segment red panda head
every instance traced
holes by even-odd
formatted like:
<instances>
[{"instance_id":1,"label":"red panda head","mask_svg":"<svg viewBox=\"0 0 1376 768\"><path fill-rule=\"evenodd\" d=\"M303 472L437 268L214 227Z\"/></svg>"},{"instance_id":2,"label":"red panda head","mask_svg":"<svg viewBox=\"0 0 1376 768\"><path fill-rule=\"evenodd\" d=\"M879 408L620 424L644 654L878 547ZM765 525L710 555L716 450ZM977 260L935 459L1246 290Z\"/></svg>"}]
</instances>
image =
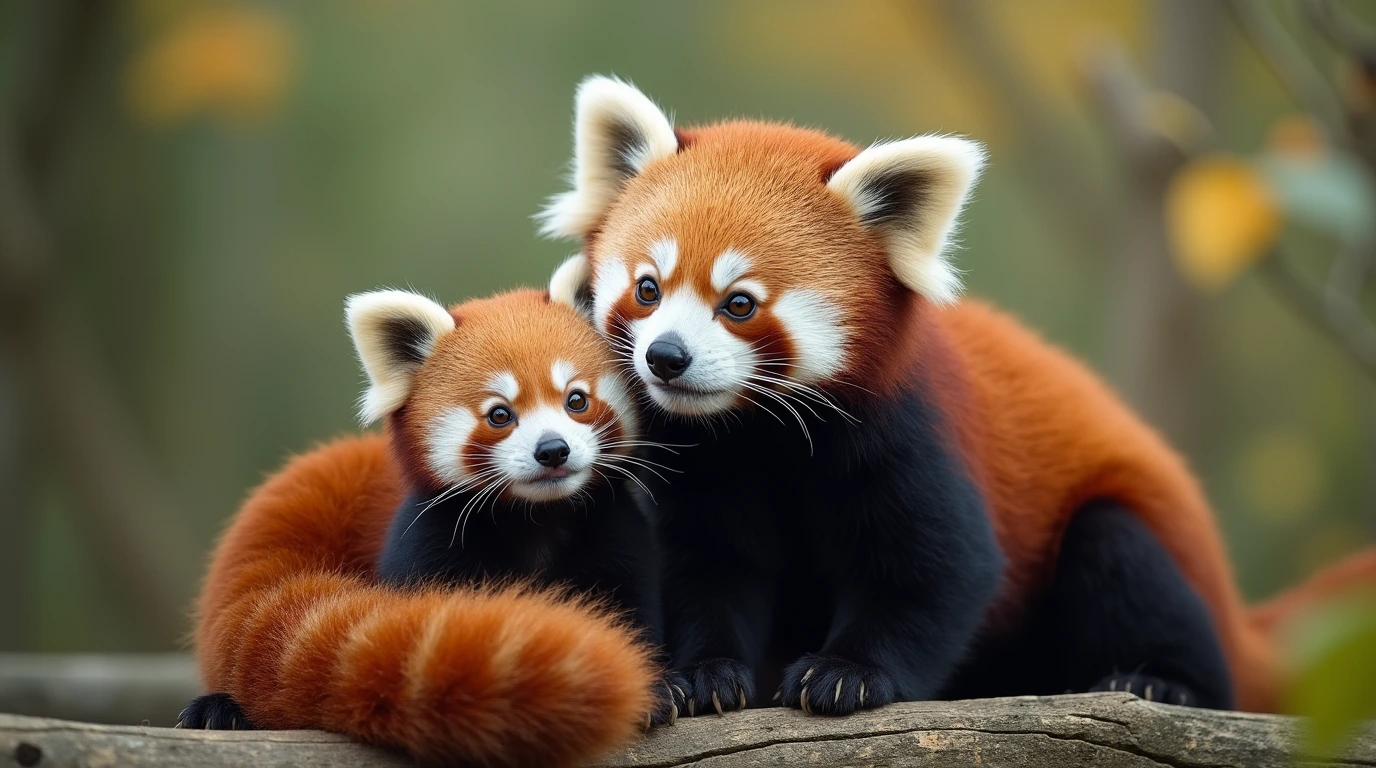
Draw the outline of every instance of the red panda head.
<instances>
[{"instance_id":1,"label":"red panda head","mask_svg":"<svg viewBox=\"0 0 1376 768\"><path fill-rule=\"evenodd\" d=\"M364 425L386 417L396 453L415 483L428 491L481 491L535 501L548 501L572 496L586 486L598 468L608 468L610 457L634 438L634 410L606 344L575 311L534 290L517 291L446 308L425 297L396 289L353 295L346 302L346 321L369 384L358 405Z\"/></svg>"},{"instance_id":2,"label":"red panda head","mask_svg":"<svg viewBox=\"0 0 1376 768\"><path fill-rule=\"evenodd\" d=\"M596 326L630 360L656 404L674 413L705 415L790 394L798 396L833 381L865 379L884 369L911 314L927 303L952 303L960 293L960 279L947 254L959 213L984 163L979 144L955 137L927 136L877 144L862 151L826 134L779 124L731 122L679 132L645 95L624 82L595 76L581 84L577 98L573 189L553 199L542 215L544 234L585 239L585 251L561 265L551 283L551 296L590 311Z\"/></svg>"}]
</instances>

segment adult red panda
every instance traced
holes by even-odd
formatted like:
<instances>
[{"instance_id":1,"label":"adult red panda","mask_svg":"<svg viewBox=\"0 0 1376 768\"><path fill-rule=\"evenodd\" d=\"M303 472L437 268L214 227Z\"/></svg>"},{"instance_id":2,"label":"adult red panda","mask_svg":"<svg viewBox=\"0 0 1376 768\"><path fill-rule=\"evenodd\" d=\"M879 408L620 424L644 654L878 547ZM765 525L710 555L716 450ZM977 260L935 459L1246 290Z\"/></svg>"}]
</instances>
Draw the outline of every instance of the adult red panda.
<instances>
[{"instance_id":1,"label":"adult red panda","mask_svg":"<svg viewBox=\"0 0 1376 768\"><path fill-rule=\"evenodd\" d=\"M587 760L633 737L651 714L662 723L678 712L650 657L660 626L653 532L624 489L617 499L610 480L638 462L625 449L636 446L635 413L605 344L575 311L526 289L446 308L406 291L382 291L350 297L347 314L356 349L371 382L359 405L365 423L385 418L388 436L345 438L295 460L250 497L217 547L201 600L196 635L202 676L211 694L195 700L180 716L184 728L321 728L408 750L419 757L484 765L566 765ZM596 599L540 588L555 583Z\"/></svg>"},{"instance_id":2,"label":"adult red panda","mask_svg":"<svg viewBox=\"0 0 1376 768\"><path fill-rule=\"evenodd\" d=\"M543 212L544 233L582 239L585 250L559 268L550 286L555 298L587 309L663 412L645 432L649 440L702 444L679 458L673 492L657 493L665 552L665 602L668 652L690 682L689 707L760 705L755 684L780 685L776 700L812 713L839 714L904 699L1116 689L1174 703L1265 711L1274 707L1278 673L1269 630L1276 611L1248 611L1238 593L1212 513L1185 463L1084 367L987 305L959 298L962 281L947 255L958 217L985 161L981 146L956 137L926 136L858 148L817 131L748 120L679 130L646 96L621 81L594 76L578 90L573 185ZM1368 553L1316 589L1376 580L1376 555Z\"/></svg>"}]
</instances>

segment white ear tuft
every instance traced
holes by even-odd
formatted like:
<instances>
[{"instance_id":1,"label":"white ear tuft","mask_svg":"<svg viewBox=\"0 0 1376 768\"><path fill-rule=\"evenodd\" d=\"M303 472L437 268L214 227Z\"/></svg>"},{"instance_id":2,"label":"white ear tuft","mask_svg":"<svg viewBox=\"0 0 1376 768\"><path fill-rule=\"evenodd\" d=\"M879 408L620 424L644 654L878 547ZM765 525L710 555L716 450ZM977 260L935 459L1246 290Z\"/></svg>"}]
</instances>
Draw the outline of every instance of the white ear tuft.
<instances>
[{"instance_id":1,"label":"white ear tuft","mask_svg":"<svg viewBox=\"0 0 1376 768\"><path fill-rule=\"evenodd\" d=\"M652 162L677 152L678 144L671 121L648 97L626 82L603 76L591 76L581 83L576 94L575 147L573 189L553 197L537 218L541 223L540 232L545 236L581 238L591 231L619 193L626 180L640 173Z\"/></svg>"},{"instance_id":2,"label":"white ear tuft","mask_svg":"<svg viewBox=\"0 0 1376 768\"><path fill-rule=\"evenodd\" d=\"M865 226L884 236L891 268L903 284L938 304L954 302L962 289L959 273L945 254L957 226L958 217L986 161L982 145L969 140L943 136L925 136L871 145L839 169L828 182L829 188L846 198Z\"/></svg>"},{"instance_id":3,"label":"white ear tuft","mask_svg":"<svg viewBox=\"0 0 1376 768\"><path fill-rule=\"evenodd\" d=\"M365 426L390 414L402 405L409 396L413 376L433 351L437 340L455 327L454 319L444 307L423 296L402 290L381 290L349 296L346 302L346 321L357 353L370 382L370 387L359 400L359 417Z\"/></svg>"},{"instance_id":4,"label":"white ear tuft","mask_svg":"<svg viewBox=\"0 0 1376 768\"><path fill-rule=\"evenodd\" d=\"M548 291L551 300L568 305L586 317L591 317L592 297L590 287L591 269L585 254L577 253L565 260L555 271L550 279Z\"/></svg>"}]
</instances>

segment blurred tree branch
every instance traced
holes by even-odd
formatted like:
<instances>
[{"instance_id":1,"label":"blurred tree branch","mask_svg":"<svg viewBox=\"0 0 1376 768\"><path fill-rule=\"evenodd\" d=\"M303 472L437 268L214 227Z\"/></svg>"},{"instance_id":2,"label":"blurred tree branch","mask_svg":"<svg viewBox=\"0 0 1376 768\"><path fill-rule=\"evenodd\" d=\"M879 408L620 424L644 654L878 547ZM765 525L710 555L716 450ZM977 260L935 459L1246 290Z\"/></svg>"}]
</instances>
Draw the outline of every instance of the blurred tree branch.
<instances>
[{"instance_id":1,"label":"blurred tree branch","mask_svg":"<svg viewBox=\"0 0 1376 768\"><path fill-rule=\"evenodd\" d=\"M940 3L953 32L965 43L973 61L1009 112L1030 137L1023 149L1031 162L1058 166L1061 173L1040 173L1063 194L1088 193L1094 205L1076 202L1072 224L1104 230L1099 250L1108 249L1113 272L1109 339L1115 381L1146 415L1176 441L1189 446L1198 410L1199 393L1208 361L1200 332L1207 302L1183 282L1171 259L1172 248L1164 224L1164 195L1175 174L1208 146L1202 136L1181 136L1164 129L1155 113L1161 97L1178 98L1198 113L1203 126L1218 103L1222 81L1226 10L1254 48L1304 109L1317 116L1336 143L1360 155L1376 178L1376 148L1357 140L1350 129L1355 118L1265 0L1230 0L1224 5L1183 0L1165 0L1157 6L1155 89L1147 85L1112 41L1091 48L1081 66L1091 99L1123 171L1123 206L1103 212L1099 191L1082 175L1067 177L1064 171L1084 166L1081 150L1058 127L1036 85L1008 55L1009 45L993 37L979 1ZM1376 249L1367 243L1349 243L1337 253L1322 290L1309 286L1278 252L1263 261L1263 275L1295 310L1337 343L1361 370L1376 376L1376 328L1360 307L1360 295L1376 260ZM1334 43L1365 62L1375 55L1376 33L1354 24L1332 0L1309 0L1305 6L1312 23Z\"/></svg>"},{"instance_id":2,"label":"blurred tree branch","mask_svg":"<svg viewBox=\"0 0 1376 768\"><path fill-rule=\"evenodd\" d=\"M1346 148L1352 143L1343 107L1333 88L1276 16L1270 3L1260 0L1229 0L1227 5L1236 23L1248 41L1301 107L1322 124L1335 144Z\"/></svg>"},{"instance_id":3,"label":"blurred tree branch","mask_svg":"<svg viewBox=\"0 0 1376 768\"><path fill-rule=\"evenodd\" d=\"M1050 106L1044 93L1026 74L1027 68L1009 54L1010 46L995 33L981 0L943 0L931 6L955 39L962 41L970 67L982 76L994 96L989 107L1005 114L1006 122L1019 126L1013 135L1021 144L1019 154L1036 165L1038 183L1055 186L1053 194L1038 193L1030 198L1046 206L1051 215L1064 219L1064 230L1082 241L1080 250L1085 253L1096 253L1110 238L1110 232L1101 224L1108 220L1109 207L1103 197L1103 183L1088 172L1082 148L1067 139L1072 131ZM914 12L908 17L916 24L920 19Z\"/></svg>"},{"instance_id":4,"label":"blurred tree branch","mask_svg":"<svg viewBox=\"0 0 1376 768\"><path fill-rule=\"evenodd\" d=\"M43 180L49 176L66 132L73 122L75 105L113 5L79 0L35 0L25 9L33 31L25 36L29 55L21 63L16 101L0 131L0 342L28 407L22 409L32 435L46 447L56 472L73 494L75 521L102 573L120 598L120 609L138 638L152 648L173 644L185 630L184 607L191 591L186 574L197 572L198 553L115 392L111 376L97 355L74 298L62 283L60 247L46 223L54 219L46 209ZM32 540L11 542L17 555L32 547ZM28 579L3 585L8 590L21 589ZM32 510L18 509L15 514L31 516Z\"/></svg>"},{"instance_id":5,"label":"blurred tree branch","mask_svg":"<svg viewBox=\"0 0 1376 768\"><path fill-rule=\"evenodd\" d=\"M1164 133L1153 118L1151 105L1157 93L1171 94L1205 118L1216 110L1220 95L1224 53L1221 11L1215 4L1181 0L1164 0L1156 5L1157 20L1153 38L1157 70L1154 89L1141 80L1120 50L1108 42L1091 51L1082 62L1093 105L1111 142L1117 147L1126 199L1113 221L1115 237L1108 250L1112 266L1110 332L1111 367L1116 382L1175 443L1189 448L1197 444L1202 397L1210 363L1203 333L1207 308L1203 299L1185 284L1172 262L1164 211L1165 191L1175 173L1184 165L1191 147L1180 138Z\"/></svg>"},{"instance_id":6,"label":"blurred tree branch","mask_svg":"<svg viewBox=\"0 0 1376 768\"><path fill-rule=\"evenodd\" d=\"M1360 301L1376 261L1376 244L1368 238L1341 243L1331 263L1323 288L1309 287L1282 252L1274 251L1259 265L1263 276L1278 294L1319 331L1333 341L1368 378L1376 380L1376 324L1364 310ZM1273 5L1231 0L1229 6L1240 29L1302 107L1321 119L1333 142L1363 165L1368 179L1376 179L1376 119L1370 108L1343 98L1275 16ZM1376 64L1376 31L1360 22L1333 0L1307 0L1301 7L1305 21L1348 59L1348 65L1357 78L1371 79ZM1376 527L1376 429L1376 399L1366 397L1364 411L1364 430L1367 468L1364 495L1368 528L1376 532Z\"/></svg>"},{"instance_id":7,"label":"blurred tree branch","mask_svg":"<svg viewBox=\"0 0 1376 768\"><path fill-rule=\"evenodd\" d=\"M1318 330L1326 335L1344 351L1354 364L1370 376L1376 379L1376 331L1357 304L1330 296L1326 300L1320 292L1308 286L1289 264L1283 253L1276 251L1265 258L1259 265L1262 275L1275 289L1277 294Z\"/></svg>"},{"instance_id":8,"label":"blurred tree branch","mask_svg":"<svg viewBox=\"0 0 1376 768\"><path fill-rule=\"evenodd\" d=\"M1361 308L1360 299L1376 256L1376 249L1370 241L1342 242L1332 260L1324 288L1312 288L1293 270L1283 252L1274 252L1261 264L1265 277L1298 312L1334 341L1360 369L1376 379L1376 326ZM1352 150L1352 155L1364 164L1367 177L1376 179L1376 147L1358 146L1349 130L1353 120L1340 98L1276 17L1270 4L1232 0L1228 3L1239 28L1301 106L1319 118L1337 146ZM1359 25L1328 0L1311 0L1306 19L1348 55L1361 56L1374 53L1367 45L1374 42L1363 35Z\"/></svg>"},{"instance_id":9,"label":"blurred tree branch","mask_svg":"<svg viewBox=\"0 0 1376 768\"><path fill-rule=\"evenodd\" d=\"M1084 68L1105 131L1125 161L1119 165L1121 185L1109 188L1086 172L1087 152L1050 109L1045 91L1025 74L1028 69L1009 55L1010 45L992 32L983 0L948 0L937 4L954 36L963 42L973 68L981 74L1026 140L1020 154L1037 168L1036 176L1055 191L1038 195L1082 242L1085 254L1107 253L1110 278L1108 347L1114 383L1177 444L1188 447L1194 442L1201 387L1208 361L1199 331L1205 306L1173 270L1163 219L1163 200L1166 183L1186 159L1180 147L1152 127L1147 91L1120 53L1106 46L1088 60ZM1184 0L1166 0L1159 4L1156 43L1161 85L1207 113L1218 100L1222 56L1218 43L1222 14L1213 4ZM1106 205L1105 191L1121 194L1121 205Z\"/></svg>"},{"instance_id":10,"label":"blurred tree branch","mask_svg":"<svg viewBox=\"0 0 1376 768\"><path fill-rule=\"evenodd\" d=\"M1354 58L1368 57L1376 54L1376 30L1365 24L1332 0L1309 0L1302 5L1310 22L1339 49Z\"/></svg>"}]
</instances>

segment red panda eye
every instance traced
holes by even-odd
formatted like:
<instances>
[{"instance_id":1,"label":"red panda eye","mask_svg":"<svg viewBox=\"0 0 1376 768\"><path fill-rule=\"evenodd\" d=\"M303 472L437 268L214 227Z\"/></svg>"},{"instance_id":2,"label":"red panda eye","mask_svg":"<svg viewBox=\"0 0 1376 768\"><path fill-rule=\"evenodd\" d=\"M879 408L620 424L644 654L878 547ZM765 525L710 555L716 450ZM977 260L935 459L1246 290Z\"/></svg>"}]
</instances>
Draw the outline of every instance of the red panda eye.
<instances>
[{"instance_id":1,"label":"red panda eye","mask_svg":"<svg viewBox=\"0 0 1376 768\"><path fill-rule=\"evenodd\" d=\"M753 298L744 293L735 293L727 301L725 307L726 312L734 319L742 320L750 317L755 310L756 304Z\"/></svg>"},{"instance_id":2,"label":"red panda eye","mask_svg":"<svg viewBox=\"0 0 1376 768\"><path fill-rule=\"evenodd\" d=\"M589 404L589 399L583 392L575 390L569 394L566 400L566 406L567 410L577 413L586 411Z\"/></svg>"},{"instance_id":3,"label":"red panda eye","mask_svg":"<svg viewBox=\"0 0 1376 768\"><path fill-rule=\"evenodd\" d=\"M646 277L641 280L638 285L636 291L636 297L639 303L643 305L651 305L657 303L660 297L659 287L653 278Z\"/></svg>"},{"instance_id":4,"label":"red panda eye","mask_svg":"<svg viewBox=\"0 0 1376 768\"><path fill-rule=\"evenodd\" d=\"M494 406L488 413L487 417L490 424L496 427L503 427L510 423L514 420L514 415L508 408L501 406Z\"/></svg>"}]
</instances>

